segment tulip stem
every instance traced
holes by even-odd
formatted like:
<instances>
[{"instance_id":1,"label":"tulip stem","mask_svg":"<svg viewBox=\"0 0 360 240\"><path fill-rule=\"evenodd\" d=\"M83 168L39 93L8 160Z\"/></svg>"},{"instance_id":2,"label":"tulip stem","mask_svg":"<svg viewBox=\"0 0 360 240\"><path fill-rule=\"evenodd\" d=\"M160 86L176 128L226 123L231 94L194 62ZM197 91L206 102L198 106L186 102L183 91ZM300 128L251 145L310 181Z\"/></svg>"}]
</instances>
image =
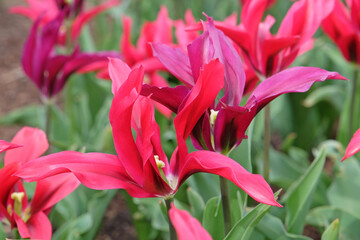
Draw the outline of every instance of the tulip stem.
<instances>
[{"instance_id":1,"label":"tulip stem","mask_svg":"<svg viewBox=\"0 0 360 240\"><path fill-rule=\"evenodd\" d=\"M225 179L225 178L221 176L219 177L220 181L220 185L222 204L223 214L224 222L225 236L230 231L232 226L231 219L230 199L229 194L229 189L227 179Z\"/></svg>"},{"instance_id":2,"label":"tulip stem","mask_svg":"<svg viewBox=\"0 0 360 240\"><path fill-rule=\"evenodd\" d=\"M263 165L264 169L263 172L265 181L269 182L269 173L270 159L270 155L269 153L271 140L270 131L270 105L269 103L266 107L265 105L265 112L264 131L264 160Z\"/></svg>"},{"instance_id":3,"label":"tulip stem","mask_svg":"<svg viewBox=\"0 0 360 240\"><path fill-rule=\"evenodd\" d=\"M172 198L168 199L165 199L166 209L167 207L168 218L169 226L170 240L177 240L177 235L174 227L170 219L169 212L171 206Z\"/></svg>"},{"instance_id":4,"label":"tulip stem","mask_svg":"<svg viewBox=\"0 0 360 240\"><path fill-rule=\"evenodd\" d=\"M357 67L355 64L354 68L353 79L352 83L351 96L350 110L349 123L349 132L348 136L350 140L351 139L353 132L353 122L355 107L356 98L357 86L357 82L359 71L358 65Z\"/></svg>"}]
</instances>

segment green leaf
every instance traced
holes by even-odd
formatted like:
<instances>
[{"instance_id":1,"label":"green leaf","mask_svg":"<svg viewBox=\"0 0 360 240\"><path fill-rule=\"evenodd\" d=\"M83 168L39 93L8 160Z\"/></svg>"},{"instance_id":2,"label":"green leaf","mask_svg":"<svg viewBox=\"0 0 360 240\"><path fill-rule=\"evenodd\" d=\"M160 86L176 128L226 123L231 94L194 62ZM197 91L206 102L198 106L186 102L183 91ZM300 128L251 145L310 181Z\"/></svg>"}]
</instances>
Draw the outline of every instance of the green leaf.
<instances>
[{"instance_id":1,"label":"green leaf","mask_svg":"<svg viewBox=\"0 0 360 240\"><path fill-rule=\"evenodd\" d=\"M44 129L45 123L45 109L43 105L27 105L27 106L20 108L14 110L8 113L4 116L0 118L0 124L8 125L15 124L25 125L29 126L38 127Z\"/></svg>"},{"instance_id":2,"label":"green leaf","mask_svg":"<svg viewBox=\"0 0 360 240\"><path fill-rule=\"evenodd\" d=\"M61 240L66 239L79 238L80 235L91 229L92 225L93 224L91 215L89 213L87 214L81 215L81 216L71 221L69 221L64 224L53 234L52 239L55 240Z\"/></svg>"},{"instance_id":3,"label":"green leaf","mask_svg":"<svg viewBox=\"0 0 360 240\"><path fill-rule=\"evenodd\" d=\"M2 222L0 222L0 239L6 239L6 237L7 237L5 232L4 231L2 224Z\"/></svg>"},{"instance_id":4,"label":"green leaf","mask_svg":"<svg viewBox=\"0 0 360 240\"><path fill-rule=\"evenodd\" d=\"M105 190L107 191L102 191L95 193L91 200L89 201L88 206L89 212L91 215L93 222L92 228L84 235L84 239L95 239L95 237L100 227L103 218L108 206L118 191L119 190Z\"/></svg>"},{"instance_id":5,"label":"green leaf","mask_svg":"<svg viewBox=\"0 0 360 240\"><path fill-rule=\"evenodd\" d=\"M323 148L320 153L313 162L302 177L293 184L285 195L283 199L286 203L286 207L287 213L285 220L286 225L290 233L301 234L303 230L305 223L305 218L308 211L310 207L312 196L316 187L322 171L325 161L325 151Z\"/></svg>"},{"instance_id":6,"label":"green leaf","mask_svg":"<svg viewBox=\"0 0 360 240\"><path fill-rule=\"evenodd\" d=\"M245 217L238 221L228 234L225 239L226 240L243 240L250 239L252 233L256 225L261 219L269 210L271 207L270 205L260 204L257 206L248 213ZM274 194L275 198L277 198L277 197L281 190L280 190Z\"/></svg>"},{"instance_id":7,"label":"green leaf","mask_svg":"<svg viewBox=\"0 0 360 240\"><path fill-rule=\"evenodd\" d=\"M190 188L188 188L186 192L187 192L188 199L190 204L191 215L195 217L200 221L201 221L203 215L204 207L205 209L205 204L201 196L197 192Z\"/></svg>"},{"instance_id":8,"label":"green leaf","mask_svg":"<svg viewBox=\"0 0 360 240\"><path fill-rule=\"evenodd\" d=\"M328 197L331 204L360 218L360 206L359 202L360 196L360 165L358 161L354 158L350 158L343 162L339 162L335 167L335 178L333 182L328 191Z\"/></svg>"},{"instance_id":9,"label":"green leaf","mask_svg":"<svg viewBox=\"0 0 360 240\"><path fill-rule=\"evenodd\" d=\"M203 226L209 233L212 236L213 240L219 240L224 238L224 229L223 214L221 202L220 197L214 197L207 201L204 212L203 217Z\"/></svg>"},{"instance_id":10,"label":"green leaf","mask_svg":"<svg viewBox=\"0 0 360 240\"><path fill-rule=\"evenodd\" d=\"M337 240L339 236L339 228L340 224L339 223L339 219L335 219L330 225L324 232L322 235L321 239L324 240Z\"/></svg>"},{"instance_id":11,"label":"green leaf","mask_svg":"<svg viewBox=\"0 0 360 240\"><path fill-rule=\"evenodd\" d=\"M309 108L313 106L321 101L327 101L333 105L337 110L342 110L343 106L345 93L344 89L337 87L339 86L331 85L327 85L329 86L324 86L316 89L311 92L305 99L303 103L304 106Z\"/></svg>"},{"instance_id":12,"label":"green leaf","mask_svg":"<svg viewBox=\"0 0 360 240\"><path fill-rule=\"evenodd\" d=\"M265 215L256 226L257 231L261 232L262 234L266 236L267 239L286 240L311 240L310 238L303 236L293 234L289 233L285 230L284 226L280 219L270 214L265 214Z\"/></svg>"}]
</instances>

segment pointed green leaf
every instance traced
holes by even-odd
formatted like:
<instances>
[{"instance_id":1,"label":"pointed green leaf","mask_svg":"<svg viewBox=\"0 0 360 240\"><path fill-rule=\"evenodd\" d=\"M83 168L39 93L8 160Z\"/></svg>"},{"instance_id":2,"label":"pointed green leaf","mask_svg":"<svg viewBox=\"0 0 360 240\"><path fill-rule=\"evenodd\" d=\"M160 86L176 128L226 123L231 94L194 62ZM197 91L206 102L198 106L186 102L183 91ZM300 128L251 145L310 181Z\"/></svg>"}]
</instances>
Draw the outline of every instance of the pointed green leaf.
<instances>
[{"instance_id":1,"label":"pointed green leaf","mask_svg":"<svg viewBox=\"0 0 360 240\"><path fill-rule=\"evenodd\" d=\"M200 221L201 221L203 215L204 207L205 209L205 204L201 196L197 192L190 188L188 188L186 192L187 192L188 199L190 204L191 215L195 217Z\"/></svg>"},{"instance_id":2,"label":"pointed green leaf","mask_svg":"<svg viewBox=\"0 0 360 240\"><path fill-rule=\"evenodd\" d=\"M203 226L209 233L212 236L213 240L219 240L224 238L224 228L223 215L220 197L214 197L207 201L204 212L203 217Z\"/></svg>"},{"instance_id":3,"label":"pointed green leaf","mask_svg":"<svg viewBox=\"0 0 360 240\"><path fill-rule=\"evenodd\" d=\"M260 204L257 206L248 213L245 217L238 221L226 237L225 240L243 240L250 239L252 233L256 225L261 219L269 210L271 207L270 205ZM275 198L277 198L277 197L281 190L280 190L274 194Z\"/></svg>"},{"instance_id":4,"label":"pointed green leaf","mask_svg":"<svg viewBox=\"0 0 360 240\"><path fill-rule=\"evenodd\" d=\"M287 203L286 206L287 214L285 220L286 225L290 233L301 234L304 228L306 215L310 207L312 196L316 187L322 171L325 161L325 150L323 147L321 151L316 158L307 170L300 178L300 179L290 186L289 190L285 195L283 199Z\"/></svg>"},{"instance_id":5,"label":"pointed green leaf","mask_svg":"<svg viewBox=\"0 0 360 240\"><path fill-rule=\"evenodd\" d=\"M339 219L335 219L330 225L324 232L322 235L321 239L324 240L337 240L339 236L339 227L340 227L339 223Z\"/></svg>"}]
</instances>

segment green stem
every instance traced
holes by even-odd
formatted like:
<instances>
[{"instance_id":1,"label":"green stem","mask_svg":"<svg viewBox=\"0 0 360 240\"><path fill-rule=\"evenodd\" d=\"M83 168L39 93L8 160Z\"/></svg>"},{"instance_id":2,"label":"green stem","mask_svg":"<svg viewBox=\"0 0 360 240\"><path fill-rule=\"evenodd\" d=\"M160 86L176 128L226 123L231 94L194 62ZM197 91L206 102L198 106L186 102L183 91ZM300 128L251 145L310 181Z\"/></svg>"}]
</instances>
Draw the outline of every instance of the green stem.
<instances>
[{"instance_id":1,"label":"green stem","mask_svg":"<svg viewBox=\"0 0 360 240\"><path fill-rule=\"evenodd\" d=\"M266 107L265 105L265 112L264 131L264 163L263 161L264 167L264 177L265 181L269 181L269 174L270 158L269 153L271 140L270 129L270 105L269 103Z\"/></svg>"},{"instance_id":2,"label":"green stem","mask_svg":"<svg viewBox=\"0 0 360 240\"><path fill-rule=\"evenodd\" d=\"M17 228L14 228L13 231L13 235L14 239L20 239L21 237L19 232Z\"/></svg>"},{"instance_id":3,"label":"green stem","mask_svg":"<svg viewBox=\"0 0 360 240\"><path fill-rule=\"evenodd\" d=\"M230 199L229 194L229 189L227 179L223 178L225 177L220 176L220 186L222 203L223 213L224 223L225 233L226 236L229 231L230 231L232 226L231 219Z\"/></svg>"},{"instance_id":4,"label":"green stem","mask_svg":"<svg viewBox=\"0 0 360 240\"><path fill-rule=\"evenodd\" d=\"M170 240L177 240L177 235L174 227L172 223L171 222L169 215L169 211L171 206L172 198L168 199L165 199L165 202L168 214L169 230L170 236Z\"/></svg>"},{"instance_id":5,"label":"green stem","mask_svg":"<svg viewBox=\"0 0 360 240\"><path fill-rule=\"evenodd\" d=\"M359 70L358 66L355 65L354 69L352 85L351 94L350 112L349 121L349 127L348 134L349 140L350 140L353 134L353 122L355 107L356 96L357 86L357 82L359 71Z\"/></svg>"}]
</instances>

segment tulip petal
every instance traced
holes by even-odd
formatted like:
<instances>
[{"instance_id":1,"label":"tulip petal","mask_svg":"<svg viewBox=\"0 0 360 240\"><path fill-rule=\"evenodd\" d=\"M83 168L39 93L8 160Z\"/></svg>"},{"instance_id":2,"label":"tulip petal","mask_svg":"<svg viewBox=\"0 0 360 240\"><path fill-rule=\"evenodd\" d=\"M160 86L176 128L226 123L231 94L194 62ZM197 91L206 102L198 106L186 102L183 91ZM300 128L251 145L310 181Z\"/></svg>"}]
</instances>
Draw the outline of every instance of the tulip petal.
<instances>
[{"instance_id":1,"label":"tulip petal","mask_svg":"<svg viewBox=\"0 0 360 240\"><path fill-rule=\"evenodd\" d=\"M187 87L181 85L174 87L176 88L162 87L158 87L146 84L144 84L141 91L141 95L148 96L153 100L160 103L170 109L172 112L177 113L179 107L187 95L190 91Z\"/></svg>"},{"instance_id":2,"label":"tulip petal","mask_svg":"<svg viewBox=\"0 0 360 240\"><path fill-rule=\"evenodd\" d=\"M189 88L190 88L194 85L194 81L191 70L189 59L186 54L182 52L179 48L174 49L169 47L164 44L158 43L153 43L151 44L153 51L154 57L158 58L161 63L165 66L167 70L177 78Z\"/></svg>"},{"instance_id":3,"label":"tulip petal","mask_svg":"<svg viewBox=\"0 0 360 240\"><path fill-rule=\"evenodd\" d=\"M31 201L31 212L34 213L44 211L49 208L50 208L69 194L78 187L80 183L77 179L73 174L69 174L65 173L67 174L62 174L54 176L38 181L36 187L35 193Z\"/></svg>"},{"instance_id":4,"label":"tulip petal","mask_svg":"<svg viewBox=\"0 0 360 240\"><path fill-rule=\"evenodd\" d=\"M199 239L204 240L210 240L212 239L209 233L203 228L198 220L190 215L189 213L183 210L178 209L172 204L168 214L171 221L177 233L178 237L179 240Z\"/></svg>"},{"instance_id":5,"label":"tulip petal","mask_svg":"<svg viewBox=\"0 0 360 240\"><path fill-rule=\"evenodd\" d=\"M51 240L52 230L52 226L50 221L47 216L44 212L37 212L36 214L32 215L28 222L26 224L28 229L30 233L30 238L33 239Z\"/></svg>"},{"instance_id":6,"label":"tulip petal","mask_svg":"<svg viewBox=\"0 0 360 240\"><path fill-rule=\"evenodd\" d=\"M354 134L347 147L345 152L345 156L343 157L341 161L343 161L348 158L354 155L358 152L360 151L360 129L358 129Z\"/></svg>"},{"instance_id":7,"label":"tulip petal","mask_svg":"<svg viewBox=\"0 0 360 240\"><path fill-rule=\"evenodd\" d=\"M310 89L313 83L319 81L323 81L329 79L334 79L347 80L336 72L329 72L325 70L313 67L294 67L285 70L270 77L258 85L250 96L248 102L246 103L246 107L250 107L255 104L258 104L257 112L261 110L265 105L277 97L282 94L293 92L304 92Z\"/></svg>"},{"instance_id":8,"label":"tulip petal","mask_svg":"<svg viewBox=\"0 0 360 240\"><path fill-rule=\"evenodd\" d=\"M246 192L250 196L258 202L270 205L281 207L281 206L274 198L273 192L268 184L261 175L255 174L251 174L238 163L235 161L219 153L207 151L197 151L189 154L179 175L179 185L191 175L198 172L204 172L219 175L231 181Z\"/></svg>"},{"instance_id":9,"label":"tulip petal","mask_svg":"<svg viewBox=\"0 0 360 240\"><path fill-rule=\"evenodd\" d=\"M18 176L28 181L38 181L48 177L54 176L60 174L72 172L76 176L79 181L89 188L98 190L111 189L125 189L132 197L155 197L154 195L146 192L130 177L118 158L119 157L113 155L100 153L81 153L70 151L64 151L39 158L31 161L24 165L15 175ZM130 157L125 160L129 161Z\"/></svg>"},{"instance_id":10,"label":"tulip petal","mask_svg":"<svg viewBox=\"0 0 360 240\"><path fill-rule=\"evenodd\" d=\"M0 153L1 153L8 150L20 147L22 147L22 145L15 144L6 142L7 141L1 140L0 141Z\"/></svg>"},{"instance_id":11,"label":"tulip petal","mask_svg":"<svg viewBox=\"0 0 360 240\"><path fill-rule=\"evenodd\" d=\"M106 10L119 4L120 2L117 0L111 0L103 4L101 4L85 12L80 13L75 19L72 25L71 30L71 36L72 40L75 40L80 34L82 28L84 24L85 24L97 15Z\"/></svg>"},{"instance_id":12,"label":"tulip petal","mask_svg":"<svg viewBox=\"0 0 360 240\"><path fill-rule=\"evenodd\" d=\"M32 159L36 158L40 156L47 150L49 145L47 139L45 132L41 130L36 128L24 127L16 134L11 143L23 145L23 147L6 152L5 157L5 165L7 165L16 162L22 164L27 162Z\"/></svg>"},{"instance_id":13,"label":"tulip petal","mask_svg":"<svg viewBox=\"0 0 360 240\"><path fill-rule=\"evenodd\" d=\"M124 62L122 60L113 58L109 58L108 69L110 77L112 81L112 92L115 96L115 94L122 84L125 82L129 75L131 71L130 67Z\"/></svg>"},{"instance_id":14,"label":"tulip petal","mask_svg":"<svg viewBox=\"0 0 360 240\"><path fill-rule=\"evenodd\" d=\"M142 172L143 166L143 161L138 150L133 138L131 127L133 105L138 98L140 93L144 75L143 67L139 67L141 68L132 70L128 78L121 86L115 95L112 102L109 118L113 131L114 142L116 151L120 160L129 174L137 183L142 184L143 180L143 176Z\"/></svg>"}]
</instances>

